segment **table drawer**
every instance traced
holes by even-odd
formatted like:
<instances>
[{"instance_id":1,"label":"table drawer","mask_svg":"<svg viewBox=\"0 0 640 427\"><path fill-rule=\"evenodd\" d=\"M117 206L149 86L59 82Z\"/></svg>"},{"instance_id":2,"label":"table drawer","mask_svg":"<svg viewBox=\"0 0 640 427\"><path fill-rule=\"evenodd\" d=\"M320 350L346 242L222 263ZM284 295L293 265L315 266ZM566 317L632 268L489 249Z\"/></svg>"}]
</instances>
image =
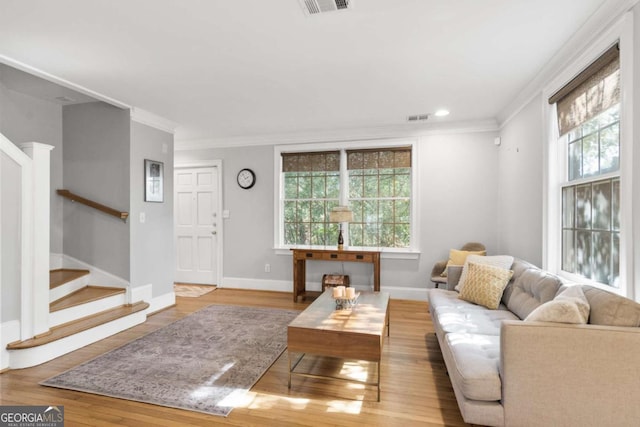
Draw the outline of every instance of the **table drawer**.
<instances>
[{"instance_id":1,"label":"table drawer","mask_svg":"<svg viewBox=\"0 0 640 427\"><path fill-rule=\"evenodd\" d=\"M374 261L373 256L373 255L369 253L365 253L359 254L350 253L348 254L342 254L340 257L341 260L347 261L362 262L366 262L370 263Z\"/></svg>"}]
</instances>

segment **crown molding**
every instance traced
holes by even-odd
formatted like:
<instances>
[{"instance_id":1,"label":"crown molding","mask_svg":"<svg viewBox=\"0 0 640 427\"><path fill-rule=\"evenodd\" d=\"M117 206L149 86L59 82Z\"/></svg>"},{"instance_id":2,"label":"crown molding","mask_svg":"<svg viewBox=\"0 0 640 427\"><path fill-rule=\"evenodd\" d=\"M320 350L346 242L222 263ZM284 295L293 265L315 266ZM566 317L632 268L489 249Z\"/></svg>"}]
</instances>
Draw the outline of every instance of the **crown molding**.
<instances>
[{"instance_id":1,"label":"crown molding","mask_svg":"<svg viewBox=\"0 0 640 427\"><path fill-rule=\"evenodd\" d=\"M408 124L379 127L310 131L263 135L210 138L185 140L176 140L174 148L176 151L197 150L203 149L271 145L279 145L364 140L398 138L465 133L488 132L494 132L499 130L497 122L493 119L472 121L442 123L427 125Z\"/></svg>"},{"instance_id":2,"label":"crown molding","mask_svg":"<svg viewBox=\"0 0 640 427\"><path fill-rule=\"evenodd\" d=\"M48 81L78 92L122 109L130 109L131 106L115 99L89 89L85 87L56 76L4 55L0 55L0 63L2 63Z\"/></svg>"},{"instance_id":3,"label":"crown molding","mask_svg":"<svg viewBox=\"0 0 640 427\"><path fill-rule=\"evenodd\" d=\"M168 133L175 134L176 129L178 126L178 124L174 122L154 114L146 110L136 107L132 107L130 110L130 114L131 120L140 123L163 131Z\"/></svg>"},{"instance_id":4,"label":"crown molding","mask_svg":"<svg viewBox=\"0 0 640 427\"><path fill-rule=\"evenodd\" d=\"M542 93L545 86L564 68L575 61L587 47L601 36L612 25L637 4L639 0L607 0L598 9L576 33L560 48L527 86L504 108L497 114L497 120L501 129L511 120L530 102Z\"/></svg>"}]
</instances>

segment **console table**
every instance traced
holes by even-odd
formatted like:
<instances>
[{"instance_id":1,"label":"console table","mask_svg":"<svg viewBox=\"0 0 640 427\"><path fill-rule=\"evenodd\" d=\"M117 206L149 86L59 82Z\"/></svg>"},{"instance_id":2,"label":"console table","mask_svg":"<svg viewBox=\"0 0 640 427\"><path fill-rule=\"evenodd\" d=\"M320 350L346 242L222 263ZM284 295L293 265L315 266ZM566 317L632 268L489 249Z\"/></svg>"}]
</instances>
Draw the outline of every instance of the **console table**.
<instances>
[{"instance_id":1,"label":"console table","mask_svg":"<svg viewBox=\"0 0 640 427\"><path fill-rule=\"evenodd\" d=\"M380 251L374 251L345 250L329 249L300 249L292 248L293 258L293 299L296 303L299 297L312 296L318 296L321 292L310 292L306 291L306 260L319 261L359 262L373 264L373 290L377 292L380 291Z\"/></svg>"}]
</instances>

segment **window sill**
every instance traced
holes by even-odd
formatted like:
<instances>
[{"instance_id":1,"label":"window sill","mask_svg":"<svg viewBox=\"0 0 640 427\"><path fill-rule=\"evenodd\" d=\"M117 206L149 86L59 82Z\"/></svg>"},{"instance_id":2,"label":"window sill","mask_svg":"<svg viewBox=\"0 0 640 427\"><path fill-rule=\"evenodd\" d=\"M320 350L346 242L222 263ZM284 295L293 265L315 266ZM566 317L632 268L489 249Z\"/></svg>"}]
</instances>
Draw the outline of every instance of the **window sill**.
<instances>
[{"instance_id":1,"label":"window sill","mask_svg":"<svg viewBox=\"0 0 640 427\"><path fill-rule=\"evenodd\" d=\"M345 250L377 251L381 252L381 259L392 259L415 260L419 259L421 253L418 250L404 249L382 248L358 247L350 247ZM335 250L336 246L308 246L285 247L275 247L274 250L277 255L291 255L291 249L310 249L331 250Z\"/></svg>"},{"instance_id":2,"label":"window sill","mask_svg":"<svg viewBox=\"0 0 640 427\"><path fill-rule=\"evenodd\" d=\"M614 293L626 297L625 292L620 288L594 281L584 277L561 270L558 274L564 281L570 284L575 284L586 285L590 286Z\"/></svg>"}]
</instances>

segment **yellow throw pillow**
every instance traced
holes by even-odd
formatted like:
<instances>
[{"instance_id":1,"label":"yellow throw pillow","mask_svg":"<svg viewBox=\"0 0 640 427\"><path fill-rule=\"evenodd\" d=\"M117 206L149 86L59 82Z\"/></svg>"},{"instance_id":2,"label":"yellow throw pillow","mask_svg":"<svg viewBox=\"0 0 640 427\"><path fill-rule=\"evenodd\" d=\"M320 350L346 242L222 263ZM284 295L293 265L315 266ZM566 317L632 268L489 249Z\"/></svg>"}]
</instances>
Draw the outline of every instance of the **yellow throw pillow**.
<instances>
[{"instance_id":1,"label":"yellow throw pillow","mask_svg":"<svg viewBox=\"0 0 640 427\"><path fill-rule=\"evenodd\" d=\"M449 258L446 266L444 270L441 274L441 277L447 277L447 273L448 267L453 265L457 266L461 266L465 263L467 256L472 255L486 256L486 250L478 251L467 251L452 249L450 249Z\"/></svg>"},{"instance_id":2,"label":"yellow throw pillow","mask_svg":"<svg viewBox=\"0 0 640 427\"><path fill-rule=\"evenodd\" d=\"M459 298L469 302L484 306L490 309L497 309L499 305L504 290L513 274L513 271L489 265L468 262L468 273L465 285L459 294Z\"/></svg>"}]
</instances>

